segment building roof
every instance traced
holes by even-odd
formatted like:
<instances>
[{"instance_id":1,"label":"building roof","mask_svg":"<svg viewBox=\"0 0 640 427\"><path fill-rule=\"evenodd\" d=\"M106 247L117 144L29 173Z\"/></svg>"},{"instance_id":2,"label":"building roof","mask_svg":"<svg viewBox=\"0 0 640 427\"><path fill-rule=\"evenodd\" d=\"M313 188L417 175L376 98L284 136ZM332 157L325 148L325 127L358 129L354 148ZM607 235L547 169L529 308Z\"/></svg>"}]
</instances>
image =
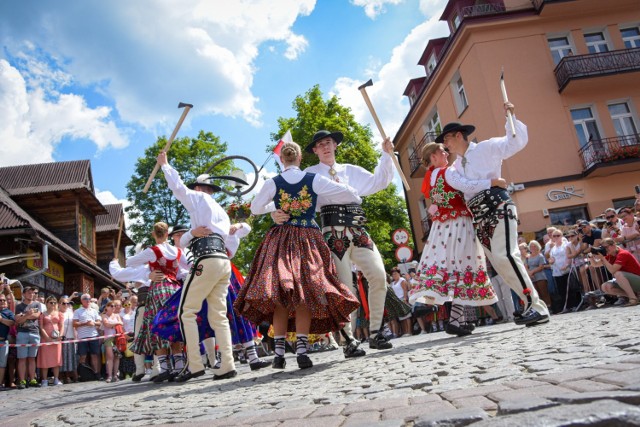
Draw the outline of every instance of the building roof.
<instances>
[{"instance_id":1,"label":"building roof","mask_svg":"<svg viewBox=\"0 0 640 427\"><path fill-rule=\"evenodd\" d=\"M121 286L114 280L103 270L94 264L85 259L82 255L57 237L34 219L15 202L4 189L0 185L0 230L15 230L17 234L25 234L32 230L33 234L38 236L40 240L45 241L51 245L51 249L63 256L70 262L74 263L81 269L100 277L103 281L107 281L115 285Z\"/></svg>"},{"instance_id":2,"label":"building roof","mask_svg":"<svg viewBox=\"0 0 640 427\"><path fill-rule=\"evenodd\" d=\"M11 196L80 189L86 189L94 193L89 160L81 160L77 161L70 161L13 166L0 168L0 184Z\"/></svg>"},{"instance_id":3,"label":"building roof","mask_svg":"<svg viewBox=\"0 0 640 427\"><path fill-rule=\"evenodd\" d=\"M95 193L89 160L79 160L77 161L68 161L5 167L0 168L0 186L12 197L67 191L79 191L82 199L97 217L108 213L97 198Z\"/></svg>"},{"instance_id":4,"label":"building roof","mask_svg":"<svg viewBox=\"0 0 640 427\"><path fill-rule=\"evenodd\" d=\"M98 233L113 232L118 233L120 229L120 220L124 214L123 205L119 203L117 204L109 204L104 206L109 213L106 215L101 215L96 217L96 232ZM135 244L126 233L126 230L123 230L123 234L122 236L124 245L127 246Z\"/></svg>"}]
</instances>

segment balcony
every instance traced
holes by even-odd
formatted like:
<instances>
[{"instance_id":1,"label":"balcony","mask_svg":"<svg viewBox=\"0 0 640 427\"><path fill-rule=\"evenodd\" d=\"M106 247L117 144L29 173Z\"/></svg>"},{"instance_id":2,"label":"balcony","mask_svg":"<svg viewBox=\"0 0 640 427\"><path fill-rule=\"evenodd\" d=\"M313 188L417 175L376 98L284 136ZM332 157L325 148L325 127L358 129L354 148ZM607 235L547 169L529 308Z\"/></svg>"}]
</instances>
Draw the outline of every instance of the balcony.
<instances>
[{"instance_id":1,"label":"balcony","mask_svg":"<svg viewBox=\"0 0 640 427\"><path fill-rule=\"evenodd\" d=\"M583 165L583 169L587 175L598 166L609 164L623 160L627 160L640 159L640 134L631 134L622 136L589 141L586 145L579 150L579 154L582 160Z\"/></svg>"},{"instance_id":2,"label":"balcony","mask_svg":"<svg viewBox=\"0 0 640 427\"><path fill-rule=\"evenodd\" d=\"M464 7L460 9L460 16L464 18L471 17L493 14L502 13L506 11L504 4L493 4L490 3L486 4L481 4Z\"/></svg>"},{"instance_id":3,"label":"balcony","mask_svg":"<svg viewBox=\"0 0 640 427\"><path fill-rule=\"evenodd\" d=\"M425 145L430 142L434 142L437 135L435 132L427 132L417 144L414 140L414 147L413 152L409 155L410 169L410 177L414 177L414 173L418 171L422 163L422 150Z\"/></svg>"},{"instance_id":4,"label":"balcony","mask_svg":"<svg viewBox=\"0 0 640 427\"><path fill-rule=\"evenodd\" d=\"M640 71L640 48L633 48L593 54L565 56L558 64L554 70L559 88L561 93L571 80L622 73L627 72Z\"/></svg>"}]
</instances>

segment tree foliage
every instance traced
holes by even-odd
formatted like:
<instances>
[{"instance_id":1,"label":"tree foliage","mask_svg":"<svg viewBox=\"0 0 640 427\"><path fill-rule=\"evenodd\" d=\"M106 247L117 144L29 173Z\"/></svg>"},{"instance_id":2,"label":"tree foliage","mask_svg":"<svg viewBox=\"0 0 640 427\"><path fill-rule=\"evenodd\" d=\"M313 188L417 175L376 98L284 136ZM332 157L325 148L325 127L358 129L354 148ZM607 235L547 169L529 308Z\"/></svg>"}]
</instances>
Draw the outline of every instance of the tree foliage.
<instances>
[{"instance_id":1,"label":"tree foliage","mask_svg":"<svg viewBox=\"0 0 640 427\"><path fill-rule=\"evenodd\" d=\"M127 185L127 199L133 204L126 208L130 218L129 231L133 240L138 243L153 244L150 234L154 223L160 221L168 222L169 226L180 224L189 224L189 216L187 211L173 195L167 184L161 169L160 169L146 194L142 190L156 163L156 157L166 144L166 137L159 137L155 144L146 149L143 157L138 159L134 173ZM177 170L185 184L193 181L211 165L226 155L227 144L220 141L218 137L209 132L201 131L196 138L186 137L174 140L168 154L169 163ZM209 173L216 175L227 174L233 167L233 162L224 162ZM216 201L224 205L230 199L222 192L215 194ZM219 185L227 186L226 181L215 182Z\"/></svg>"},{"instance_id":2,"label":"tree foliage","mask_svg":"<svg viewBox=\"0 0 640 427\"><path fill-rule=\"evenodd\" d=\"M290 129L294 141L300 144L303 150L312 139L314 132L323 129L343 132L344 138L336 153L337 162L358 165L372 172L377 164L380 155L372 141L372 133L368 126L363 126L355 121L350 109L341 105L338 98L334 95L326 101L317 84L304 94L295 98L292 107L296 113L295 117L279 117L278 122L278 131L271 134L272 141L277 141ZM391 240L391 232L398 228L410 229L404 201L397 193L397 187L392 183L385 190L364 198L363 204L368 220L367 228L382 255L387 269L396 264L395 247ZM248 268L259 243L273 224L269 215L264 215L255 219L252 225L253 231L244 241L234 259L235 264L242 268ZM305 154L301 165L302 169L318 162L317 156L310 154ZM272 151L273 146L266 149L268 153Z\"/></svg>"}]
</instances>

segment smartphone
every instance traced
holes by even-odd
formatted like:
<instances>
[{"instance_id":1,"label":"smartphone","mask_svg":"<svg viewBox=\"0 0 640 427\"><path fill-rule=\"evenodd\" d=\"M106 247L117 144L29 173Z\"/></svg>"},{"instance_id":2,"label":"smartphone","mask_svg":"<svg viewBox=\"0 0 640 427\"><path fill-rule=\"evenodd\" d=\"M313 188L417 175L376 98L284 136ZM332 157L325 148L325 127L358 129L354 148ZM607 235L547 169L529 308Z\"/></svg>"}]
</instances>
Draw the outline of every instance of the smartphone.
<instances>
[{"instance_id":1,"label":"smartphone","mask_svg":"<svg viewBox=\"0 0 640 427\"><path fill-rule=\"evenodd\" d=\"M636 185L635 188L635 192L636 194L640 194L640 185Z\"/></svg>"},{"instance_id":2,"label":"smartphone","mask_svg":"<svg viewBox=\"0 0 640 427\"><path fill-rule=\"evenodd\" d=\"M122 296L123 298L127 298L129 297L129 293L128 291L124 291L123 293L122 291Z\"/></svg>"}]
</instances>

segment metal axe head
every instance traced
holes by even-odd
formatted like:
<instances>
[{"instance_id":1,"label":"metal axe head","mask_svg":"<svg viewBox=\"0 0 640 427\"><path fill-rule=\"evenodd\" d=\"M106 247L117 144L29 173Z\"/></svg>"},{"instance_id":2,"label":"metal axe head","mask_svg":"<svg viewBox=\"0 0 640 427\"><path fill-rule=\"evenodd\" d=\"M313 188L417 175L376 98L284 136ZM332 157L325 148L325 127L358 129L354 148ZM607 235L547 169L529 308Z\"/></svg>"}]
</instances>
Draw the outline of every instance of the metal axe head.
<instances>
[{"instance_id":1,"label":"metal axe head","mask_svg":"<svg viewBox=\"0 0 640 427\"><path fill-rule=\"evenodd\" d=\"M368 81L358 87L358 90L362 90L367 87L373 85L372 79L369 79Z\"/></svg>"},{"instance_id":2,"label":"metal axe head","mask_svg":"<svg viewBox=\"0 0 640 427\"><path fill-rule=\"evenodd\" d=\"M178 106L178 108L182 108L186 107L193 108L193 104L191 104L180 102Z\"/></svg>"}]
</instances>

